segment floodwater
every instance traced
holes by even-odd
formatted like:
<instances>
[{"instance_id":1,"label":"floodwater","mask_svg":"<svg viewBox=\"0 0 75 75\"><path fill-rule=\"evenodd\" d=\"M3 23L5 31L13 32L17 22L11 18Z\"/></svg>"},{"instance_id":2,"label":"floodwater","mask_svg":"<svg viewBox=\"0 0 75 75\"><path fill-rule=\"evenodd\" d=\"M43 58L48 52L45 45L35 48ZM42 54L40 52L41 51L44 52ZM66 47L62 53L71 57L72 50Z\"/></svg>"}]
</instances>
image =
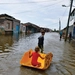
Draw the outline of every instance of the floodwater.
<instances>
[{"instance_id":1,"label":"floodwater","mask_svg":"<svg viewBox=\"0 0 75 75\"><path fill-rule=\"evenodd\" d=\"M71 43L65 42L64 42L63 38L60 42L59 38L59 34L57 33L47 33L45 34L44 47L44 53L52 52L53 53L53 57L52 62L48 69L44 71L31 68L21 66L20 63L19 64L21 58L25 51L28 51L30 49L34 49L38 42L38 36L42 35L40 33L36 33L34 34L27 35L23 34L20 35L16 34L12 35L14 36L8 35L10 36L4 36L0 35L0 75L75 75L75 43L72 41Z\"/></svg>"}]
</instances>

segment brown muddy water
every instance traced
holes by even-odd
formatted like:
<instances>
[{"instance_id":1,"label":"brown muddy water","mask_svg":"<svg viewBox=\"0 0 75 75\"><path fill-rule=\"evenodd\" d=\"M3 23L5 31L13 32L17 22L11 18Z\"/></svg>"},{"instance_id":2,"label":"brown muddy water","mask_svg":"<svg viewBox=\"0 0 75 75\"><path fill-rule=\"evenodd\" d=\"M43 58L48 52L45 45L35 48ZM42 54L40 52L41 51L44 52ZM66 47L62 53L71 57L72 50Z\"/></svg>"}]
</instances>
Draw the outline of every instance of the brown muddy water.
<instances>
[{"instance_id":1,"label":"brown muddy water","mask_svg":"<svg viewBox=\"0 0 75 75\"><path fill-rule=\"evenodd\" d=\"M57 33L46 33L45 35L44 48L44 52L46 53L51 52L53 53L53 57L52 62L48 69L44 71L31 68L22 66L21 67L20 62L19 64L21 58L24 53L25 52L29 50L30 49L34 49L38 42L38 36L40 36L40 33L36 33L34 34L28 35L20 34L22 35L14 34L13 36L9 35L8 37L8 35L6 36L0 35L0 75L75 75L75 43L74 41L70 42L72 43L64 42L63 38L60 42L59 38L59 34Z\"/></svg>"}]
</instances>

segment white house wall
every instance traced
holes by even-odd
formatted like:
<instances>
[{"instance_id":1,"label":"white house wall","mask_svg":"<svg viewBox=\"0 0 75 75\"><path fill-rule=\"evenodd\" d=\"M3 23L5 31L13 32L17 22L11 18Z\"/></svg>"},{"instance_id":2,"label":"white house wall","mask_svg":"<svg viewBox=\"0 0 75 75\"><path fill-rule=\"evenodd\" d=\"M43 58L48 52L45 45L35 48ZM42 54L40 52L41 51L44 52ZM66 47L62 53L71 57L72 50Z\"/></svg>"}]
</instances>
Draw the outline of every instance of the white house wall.
<instances>
[{"instance_id":1,"label":"white house wall","mask_svg":"<svg viewBox=\"0 0 75 75\"><path fill-rule=\"evenodd\" d=\"M74 19L73 19L69 22L69 26L73 25L74 21Z\"/></svg>"},{"instance_id":2,"label":"white house wall","mask_svg":"<svg viewBox=\"0 0 75 75\"><path fill-rule=\"evenodd\" d=\"M24 33L26 32L26 26L25 25L21 23L20 26L20 31Z\"/></svg>"}]
</instances>

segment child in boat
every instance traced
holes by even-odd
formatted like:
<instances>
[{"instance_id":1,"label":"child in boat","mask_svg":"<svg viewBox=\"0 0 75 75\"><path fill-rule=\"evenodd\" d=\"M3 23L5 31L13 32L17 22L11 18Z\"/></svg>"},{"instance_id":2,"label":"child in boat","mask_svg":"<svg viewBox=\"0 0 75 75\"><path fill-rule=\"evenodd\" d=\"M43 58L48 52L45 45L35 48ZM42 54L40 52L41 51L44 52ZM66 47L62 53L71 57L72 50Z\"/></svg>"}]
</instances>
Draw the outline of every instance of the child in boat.
<instances>
[{"instance_id":1,"label":"child in boat","mask_svg":"<svg viewBox=\"0 0 75 75\"><path fill-rule=\"evenodd\" d=\"M41 65L41 63L37 61L39 56L41 59L45 59L38 53L40 50L40 48L39 47L35 47L35 51L32 53L29 52L29 57L32 57L31 64L34 66L40 67Z\"/></svg>"}]
</instances>

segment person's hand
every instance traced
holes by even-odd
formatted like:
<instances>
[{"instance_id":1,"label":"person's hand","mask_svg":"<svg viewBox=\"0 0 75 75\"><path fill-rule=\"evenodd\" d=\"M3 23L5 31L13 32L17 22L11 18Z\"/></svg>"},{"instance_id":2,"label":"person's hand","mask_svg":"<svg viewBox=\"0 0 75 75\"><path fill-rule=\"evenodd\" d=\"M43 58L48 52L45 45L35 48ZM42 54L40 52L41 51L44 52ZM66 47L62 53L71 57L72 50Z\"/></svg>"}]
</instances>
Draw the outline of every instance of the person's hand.
<instances>
[{"instance_id":1,"label":"person's hand","mask_svg":"<svg viewBox=\"0 0 75 75\"><path fill-rule=\"evenodd\" d=\"M33 56L32 55L30 50L29 53L29 57Z\"/></svg>"},{"instance_id":2,"label":"person's hand","mask_svg":"<svg viewBox=\"0 0 75 75\"><path fill-rule=\"evenodd\" d=\"M45 59L43 56L42 59Z\"/></svg>"},{"instance_id":3,"label":"person's hand","mask_svg":"<svg viewBox=\"0 0 75 75\"><path fill-rule=\"evenodd\" d=\"M30 50L29 52L29 56L31 54Z\"/></svg>"},{"instance_id":4,"label":"person's hand","mask_svg":"<svg viewBox=\"0 0 75 75\"><path fill-rule=\"evenodd\" d=\"M42 58L43 59L45 59L44 55Z\"/></svg>"}]
</instances>

